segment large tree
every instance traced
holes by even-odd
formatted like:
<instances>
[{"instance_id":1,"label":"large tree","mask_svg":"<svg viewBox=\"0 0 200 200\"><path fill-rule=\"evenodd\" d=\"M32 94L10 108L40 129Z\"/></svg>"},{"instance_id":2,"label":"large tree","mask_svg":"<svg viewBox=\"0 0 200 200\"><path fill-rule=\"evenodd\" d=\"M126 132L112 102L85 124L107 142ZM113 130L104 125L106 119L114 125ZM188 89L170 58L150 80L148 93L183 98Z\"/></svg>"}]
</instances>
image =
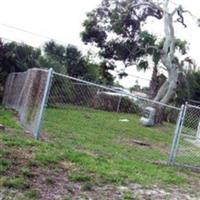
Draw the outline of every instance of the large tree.
<instances>
[{"instance_id":1,"label":"large tree","mask_svg":"<svg viewBox=\"0 0 200 200\"><path fill-rule=\"evenodd\" d=\"M176 40L174 28L174 22L176 21L180 23L185 27L183 15L186 12L181 5L171 10L169 8L169 0L158 1L148 0L103 0L99 7L88 14L84 24L85 29L82 34L82 38L85 43L91 43L96 45L100 50L100 56L101 56L109 60L122 61L126 67L135 64L140 68L147 68L149 56L152 56L153 59L158 59L154 62L160 62L160 66L167 71L167 78L162 85L155 96L154 100L165 104L169 102L177 88L179 73L182 69L181 63L176 55ZM156 38L144 30L143 27L149 17L152 17L159 20L163 20L164 24L164 39L161 48L158 48Z\"/></svg>"}]
</instances>

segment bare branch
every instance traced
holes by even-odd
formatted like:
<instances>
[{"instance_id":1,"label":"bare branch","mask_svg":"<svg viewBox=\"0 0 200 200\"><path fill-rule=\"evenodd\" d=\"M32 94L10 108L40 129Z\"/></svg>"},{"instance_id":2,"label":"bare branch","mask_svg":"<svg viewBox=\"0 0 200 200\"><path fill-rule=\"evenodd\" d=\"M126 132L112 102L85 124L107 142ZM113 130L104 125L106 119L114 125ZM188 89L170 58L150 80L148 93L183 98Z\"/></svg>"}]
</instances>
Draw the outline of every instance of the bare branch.
<instances>
[{"instance_id":1,"label":"bare branch","mask_svg":"<svg viewBox=\"0 0 200 200\"><path fill-rule=\"evenodd\" d=\"M183 6L179 6L177 10L177 13L179 17L177 20L179 22L186 28L188 26L184 23L184 19L183 15L184 11L182 7Z\"/></svg>"},{"instance_id":2,"label":"bare branch","mask_svg":"<svg viewBox=\"0 0 200 200\"><path fill-rule=\"evenodd\" d=\"M156 4L152 1L148 1L150 2L137 3L139 4L132 5L132 8L136 8L142 6L147 6L156 8L162 11L163 11L163 10L159 4Z\"/></svg>"}]
</instances>

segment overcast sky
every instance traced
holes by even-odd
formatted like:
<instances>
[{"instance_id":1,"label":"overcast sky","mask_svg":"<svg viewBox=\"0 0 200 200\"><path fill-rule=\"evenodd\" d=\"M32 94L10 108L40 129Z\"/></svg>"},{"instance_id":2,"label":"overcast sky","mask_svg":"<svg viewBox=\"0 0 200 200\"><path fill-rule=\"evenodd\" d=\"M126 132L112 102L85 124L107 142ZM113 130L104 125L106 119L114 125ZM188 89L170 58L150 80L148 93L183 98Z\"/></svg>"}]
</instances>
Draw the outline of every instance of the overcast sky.
<instances>
[{"instance_id":1,"label":"overcast sky","mask_svg":"<svg viewBox=\"0 0 200 200\"><path fill-rule=\"evenodd\" d=\"M35 47L42 46L47 39L18 31L4 26L2 24L10 25L36 33L56 39L66 44L73 44L79 47L83 51L85 52L87 48L82 44L80 37L80 33L82 30L82 23L86 17L86 13L90 11L98 5L102 0L26 0L0 0L1 9L0 16L0 37L21 42L25 42ZM187 15L186 21L188 26L187 30L180 25L176 25L176 36L180 38L185 39L190 42L190 56L196 60L196 62L200 64L200 53L199 49L200 37L200 28L197 27L195 21L196 17L200 17L200 2L196 0L172 0L177 4L181 3L183 7L189 10L193 13L194 17ZM160 22L156 23L151 20L148 30L160 36L163 36L163 24ZM130 76L129 77L120 81L125 87L131 87L135 82L138 79L140 84L144 85L148 85L148 81L147 81ZM151 79L151 71L145 73L141 72L137 72L132 68L127 69L128 73L147 79Z\"/></svg>"}]
</instances>

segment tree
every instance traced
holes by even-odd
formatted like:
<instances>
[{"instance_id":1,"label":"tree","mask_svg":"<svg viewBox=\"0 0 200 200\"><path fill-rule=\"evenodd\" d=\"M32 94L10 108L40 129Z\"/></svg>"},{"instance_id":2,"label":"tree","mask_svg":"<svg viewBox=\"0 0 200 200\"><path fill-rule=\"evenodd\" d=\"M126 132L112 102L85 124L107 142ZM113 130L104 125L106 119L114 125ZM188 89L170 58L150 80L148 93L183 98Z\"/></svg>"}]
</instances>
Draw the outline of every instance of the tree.
<instances>
[{"instance_id":1,"label":"tree","mask_svg":"<svg viewBox=\"0 0 200 200\"><path fill-rule=\"evenodd\" d=\"M66 62L67 72L70 76L77 77L84 77L84 76L87 72L87 71L83 55L82 54L74 45L68 45L66 49L66 56L65 54Z\"/></svg>"},{"instance_id":2,"label":"tree","mask_svg":"<svg viewBox=\"0 0 200 200\"><path fill-rule=\"evenodd\" d=\"M174 96L173 100L176 104L180 106L182 104L186 101L192 101L190 100L199 101L200 103L200 71L199 71L184 69L183 73L179 76L180 88L179 86L177 90L177 94L178 95Z\"/></svg>"},{"instance_id":3,"label":"tree","mask_svg":"<svg viewBox=\"0 0 200 200\"><path fill-rule=\"evenodd\" d=\"M189 91L187 92L189 93L188 96L187 100L193 100L200 101L200 71L195 71L197 72L188 73L186 76L187 81L186 83Z\"/></svg>"},{"instance_id":4,"label":"tree","mask_svg":"<svg viewBox=\"0 0 200 200\"><path fill-rule=\"evenodd\" d=\"M141 91L141 88L137 79L135 82L135 85L130 88L130 92L132 92L137 91L137 92Z\"/></svg>"},{"instance_id":5,"label":"tree","mask_svg":"<svg viewBox=\"0 0 200 200\"><path fill-rule=\"evenodd\" d=\"M23 43L17 44L19 43L13 42L5 43L0 38L0 102L1 100L3 95L3 91L6 79L9 73L14 72L21 72L25 71L30 68L39 67L40 67L39 60L41 53L40 49L34 48L30 46Z\"/></svg>"},{"instance_id":6,"label":"tree","mask_svg":"<svg viewBox=\"0 0 200 200\"><path fill-rule=\"evenodd\" d=\"M169 8L169 0L159 1L154 2L153 0L120 0L116 1L108 0L103 0L100 6L87 15L87 19L84 23L85 30L82 34L82 38L85 43L91 43L96 44L96 46L100 48L100 56L102 56L106 59L118 61L122 61L124 63L125 67L137 63L137 66L144 69L148 67L148 60L146 59L150 54L153 59L158 59L154 62L160 62L162 66L167 72L167 78L162 85L155 96L154 100L162 103L167 104L173 96L177 88L179 74L182 69L181 63L176 55L176 42L180 42L175 39L174 26L175 19L185 27L183 14L188 11L183 10L182 5L178 6L171 11ZM142 30L142 26L150 16L164 21L164 39L160 49L156 43L156 38L147 32ZM183 46L183 43L179 44Z\"/></svg>"},{"instance_id":7,"label":"tree","mask_svg":"<svg viewBox=\"0 0 200 200\"><path fill-rule=\"evenodd\" d=\"M100 56L109 61L121 61L125 67L129 66L133 64L137 61L137 67L145 69L149 66L147 60L142 59L155 52L153 47L156 41L156 37L146 31L141 31L141 24L146 20L148 16L154 16L161 20L162 16L162 12L158 9L156 7L152 8L144 8L143 12L133 8L133 4L138 2L136 0L134 1L127 0L119 1L103 0L101 5L96 9L89 13L88 12L87 18L84 22L83 25L85 29L81 35L83 40L86 44L89 43L95 44L100 50ZM150 48L145 48L148 46Z\"/></svg>"},{"instance_id":8,"label":"tree","mask_svg":"<svg viewBox=\"0 0 200 200\"><path fill-rule=\"evenodd\" d=\"M62 45L57 44L55 41L51 40L51 41L45 43L44 46L44 51L45 55L52 59L53 60L57 61L58 62L62 65L64 65L66 61L65 60L66 51L65 53L65 47Z\"/></svg>"},{"instance_id":9,"label":"tree","mask_svg":"<svg viewBox=\"0 0 200 200\"><path fill-rule=\"evenodd\" d=\"M85 58L85 63L87 71L87 73L83 76L84 80L95 82L99 84L108 85L113 85L114 83L114 78L112 74L108 71L114 69L114 66L110 63L103 62L97 63L96 63L91 59L91 55L89 53Z\"/></svg>"},{"instance_id":10,"label":"tree","mask_svg":"<svg viewBox=\"0 0 200 200\"><path fill-rule=\"evenodd\" d=\"M41 68L49 69L51 68L55 71L59 73L66 74L67 74L65 65L62 64L57 60L53 58L52 57L45 54L46 55L41 56L39 59L39 64Z\"/></svg>"},{"instance_id":11,"label":"tree","mask_svg":"<svg viewBox=\"0 0 200 200\"><path fill-rule=\"evenodd\" d=\"M5 62L7 63L6 66L7 69L10 69L10 71L19 72L25 71L30 68L35 68L40 67L38 61L41 55L41 51L39 48L35 48L23 43L22 43L10 42L12 43L7 43L6 42L5 47L7 50L7 54L5 55L6 59Z\"/></svg>"},{"instance_id":12,"label":"tree","mask_svg":"<svg viewBox=\"0 0 200 200\"><path fill-rule=\"evenodd\" d=\"M86 75L86 69L84 61L84 58L82 54L75 45L67 45L66 47L62 45L60 45L53 41L50 41L46 43L44 47L44 51L46 55L46 57L52 61L57 62L58 69L65 67L65 73L66 73L71 76L80 78L84 76L85 73Z\"/></svg>"},{"instance_id":13,"label":"tree","mask_svg":"<svg viewBox=\"0 0 200 200\"><path fill-rule=\"evenodd\" d=\"M76 46L72 45L67 45L66 47L58 44L53 41L49 41L49 42L45 44L44 49L45 54L41 61L42 66L52 66L52 68L56 70L54 71L65 73L71 76L84 79L90 81L106 84L113 84L114 79L113 76L108 71L114 69L115 66L110 62L109 63L105 62L101 62L98 64L93 61L90 57L90 55L86 56L83 56L81 52Z\"/></svg>"}]
</instances>

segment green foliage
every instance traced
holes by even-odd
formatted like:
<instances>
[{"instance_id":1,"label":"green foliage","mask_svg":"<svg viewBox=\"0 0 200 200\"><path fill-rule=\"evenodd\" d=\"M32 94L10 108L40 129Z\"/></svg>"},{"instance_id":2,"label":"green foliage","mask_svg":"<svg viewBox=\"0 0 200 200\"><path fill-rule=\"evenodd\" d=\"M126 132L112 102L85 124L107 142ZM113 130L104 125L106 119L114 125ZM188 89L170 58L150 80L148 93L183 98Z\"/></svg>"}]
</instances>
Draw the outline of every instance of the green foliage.
<instances>
[{"instance_id":1,"label":"green foliage","mask_svg":"<svg viewBox=\"0 0 200 200\"><path fill-rule=\"evenodd\" d=\"M188 42L184 40L178 39L176 39L175 43L176 49L178 49L181 54L184 55L187 53L188 46Z\"/></svg>"},{"instance_id":2,"label":"green foliage","mask_svg":"<svg viewBox=\"0 0 200 200\"><path fill-rule=\"evenodd\" d=\"M113 63L104 61L99 64L100 70L100 79L101 83L103 83L107 85L113 85L114 81L114 77L113 76L109 71L110 70L114 70L116 66Z\"/></svg>"},{"instance_id":3,"label":"green foliage","mask_svg":"<svg viewBox=\"0 0 200 200\"><path fill-rule=\"evenodd\" d=\"M62 45L60 45L53 41L50 41L45 44L44 50L46 54L48 57L46 58L49 58L55 62L57 62L57 66L62 69L64 68L66 73L71 76L76 77L83 77L83 76L86 72L86 68L84 64L84 59L81 52L77 49L77 47L73 45L69 45L66 47Z\"/></svg>"},{"instance_id":4,"label":"green foliage","mask_svg":"<svg viewBox=\"0 0 200 200\"><path fill-rule=\"evenodd\" d=\"M143 60L139 61L139 62L137 66L138 71L139 70L144 69L142 70L147 70L148 66L148 61Z\"/></svg>"},{"instance_id":5,"label":"green foliage","mask_svg":"<svg viewBox=\"0 0 200 200\"><path fill-rule=\"evenodd\" d=\"M200 101L200 71L195 71L197 72L187 72L184 74L180 74L179 81L179 86L177 90L177 96L173 99L176 104L180 105L186 101L191 100L193 100Z\"/></svg>"},{"instance_id":6,"label":"green foliage","mask_svg":"<svg viewBox=\"0 0 200 200\"><path fill-rule=\"evenodd\" d=\"M124 192L123 196L122 196L121 200L135 200L136 199L131 191L128 191Z\"/></svg>"},{"instance_id":7,"label":"green foliage","mask_svg":"<svg viewBox=\"0 0 200 200\"><path fill-rule=\"evenodd\" d=\"M200 101L200 71L195 72L189 73L186 75L186 79L188 83L189 89L189 98L195 100Z\"/></svg>"},{"instance_id":8,"label":"green foliage","mask_svg":"<svg viewBox=\"0 0 200 200\"><path fill-rule=\"evenodd\" d=\"M118 108L119 109L118 112L131 113L135 113L139 114L141 111L140 107L134 101L134 100L127 97L117 96L108 94L105 92L101 92L95 99L94 104L94 108L96 108L102 110L114 112L116 112Z\"/></svg>"},{"instance_id":9,"label":"green foliage","mask_svg":"<svg viewBox=\"0 0 200 200\"><path fill-rule=\"evenodd\" d=\"M41 195L39 190L37 189L32 189L28 190L26 193L25 191L25 196L29 199L36 199L34 200L41 198Z\"/></svg>"},{"instance_id":10,"label":"green foliage","mask_svg":"<svg viewBox=\"0 0 200 200\"><path fill-rule=\"evenodd\" d=\"M87 72L86 68L82 54L76 47L72 45L68 45L66 49L66 60L67 72L70 76L77 77L83 77Z\"/></svg>"},{"instance_id":11,"label":"green foliage","mask_svg":"<svg viewBox=\"0 0 200 200\"><path fill-rule=\"evenodd\" d=\"M137 1L133 1L131 4L129 0L118 1L102 0L101 5L94 10L87 14L87 19L83 22L84 30L81 34L82 39L86 44L89 43L95 44L99 49L99 55L107 60L122 61L126 67L131 65L145 56L153 54L155 48L145 48L149 46L154 46L156 43L156 37L146 31L141 31L141 25L145 22L148 17L152 16L156 18L161 19L163 14L157 9L155 7L150 9L145 8L139 12L137 7L133 8L132 7L133 4L137 4ZM146 65L139 65L139 67L144 67L145 70L148 66ZM109 37L111 35L114 37Z\"/></svg>"},{"instance_id":12,"label":"green foliage","mask_svg":"<svg viewBox=\"0 0 200 200\"><path fill-rule=\"evenodd\" d=\"M93 184L90 182L86 182L82 187L81 189L84 191L91 191L93 188Z\"/></svg>"},{"instance_id":13,"label":"green foliage","mask_svg":"<svg viewBox=\"0 0 200 200\"><path fill-rule=\"evenodd\" d=\"M11 128L20 128L20 125L12 118L13 114L14 113L8 112L8 110L0 106L0 123L4 125L5 126L7 126ZM16 113L15 114L16 116Z\"/></svg>"},{"instance_id":14,"label":"green foliage","mask_svg":"<svg viewBox=\"0 0 200 200\"><path fill-rule=\"evenodd\" d=\"M90 177L87 175L83 173L73 173L75 174L70 174L69 178L73 181L83 182L90 181Z\"/></svg>"},{"instance_id":15,"label":"green foliage","mask_svg":"<svg viewBox=\"0 0 200 200\"><path fill-rule=\"evenodd\" d=\"M5 178L2 182L2 186L15 189L23 189L28 187L28 186L25 179L21 178Z\"/></svg>"},{"instance_id":16,"label":"green foliage","mask_svg":"<svg viewBox=\"0 0 200 200\"><path fill-rule=\"evenodd\" d=\"M46 184L51 185L55 183L54 177L49 177L51 176L47 177L46 178L45 180Z\"/></svg>"},{"instance_id":17,"label":"green foliage","mask_svg":"<svg viewBox=\"0 0 200 200\"><path fill-rule=\"evenodd\" d=\"M142 90L139 84L138 85L138 80L136 80L135 85L129 89L131 93L132 92L137 91L141 91Z\"/></svg>"},{"instance_id":18,"label":"green foliage","mask_svg":"<svg viewBox=\"0 0 200 200\"><path fill-rule=\"evenodd\" d=\"M21 168L21 174L25 177L31 178L35 176L34 175L31 170L28 166L25 166Z\"/></svg>"},{"instance_id":19,"label":"green foliage","mask_svg":"<svg viewBox=\"0 0 200 200\"><path fill-rule=\"evenodd\" d=\"M42 54L40 48L34 48L26 44L13 42L9 43L5 43L0 40L0 102L3 96L4 91L3 91L6 79L9 73L14 72L22 72L28 69L33 68L46 68L44 69L53 68L57 72L69 75L75 77L98 83L109 84L113 84L114 79L109 70L115 67L111 64L106 62L102 62L98 64L93 61L87 56L83 56L81 52L77 47L73 45L69 45L65 46L57 44L56 42L52 41L45 43L44 48L44 53Z\"/></svg>"},{"instance_id":20,"label":"green foliage","mask_svg":"<svg viewBox=\"0 0 200 200\"><path fill-rule=\"evenodd\" d=\"M41 55L41 50L37 48L34 48L26 44L22 43L10 42L12 43L8 43L2 44L6 47L5 48L7 51L6 55L2 55L5 60L2 61L4 61L1 65L5 64L4 68L7 68L8 72L14 71L17 72L24 71L30 68L39 67L39 65L38 60Z\"/></svg>"},{"instance_id":21,"label":"green foliage","mask_svg":"<svg viewBox=\"0 0 200 200\"><path fill-rule=\"evenodd\" d=\"M4 173L8 170L12 163L10 160L2 159L0 161L0 174Z\"/></svg>"},{"instance_id":22,"label":"green foliage","mask_svg":"<svg viewBox=\"0 0 200 200\"><path fill-rule=\"evenodd\" d=\"M52 40L50 41L46 43L45 43L44 47L44 51L47 55L48 56L57 61L61 64L65 64L65 56L66 52L64 51L66 51L64 46L62 45L57 44L57 43Z\"/></svg>"},{"instance_id":23,"label":"green foliage","mask_svg":"<svg viewBox=\"0 0 200 200\"><path fill-rule=\"evenodd\" d=\"M30 68L39 67L40 67L38 60L41 55L41 50L37 48L34 48L30 46L23 43L17 44L19 43L14 42L8 43L4 43L0 38L0 101L1 101L3 94L3 90L6 79L9 73L14 72L21 72L26 70Z\"/></svg>"},{"instance_id":24,"label":"green foliage","mask_svg":"<svg viewBox=\"0 0 200 200\"><path fill-rule=\"evenodd\" d=\"M63 45L59 45L54 42L55 41L50 41L45 44L45 46L44 50L46 54L46 56L45 57L41 59L41 62L42 66L46 65L48 69L51 65L55 71L67 74L70 76L84 79L85 80L96 82L98 83L111 84L113 83L113 78L111 74L107 71L114 68L110 63L102 62L99 64L96 63L91 60L89 55L85 57L82 54L78 49L77 47L73 45L69 45L65 47Z\"/></svg>"},{"instance_id":25,"label":"green foliage","mask_svg":"<svg viewBox=\"0 0 200 200\"><path fill-rule=\"evenodd\" d=\"M48 69L51 68L55 71L59 73L67 74L67 71L65 66L55 59L50 56L46 55L45 55L41 57L40 56L39 62L41 67L44 68Z\"/></svg>"},{"instance_id":26,"label":"green foliage","mask_svg":"<svg viewBox=\"0 0 200 200\"><path fill-rule=\"evenodd\" d=\"M101 80L101 70L99 65L89 60L89 58L87 59L85 59L85 63L87 72L84 76L84 80L87 80L88 81L100 83L104 81L105 80Z\"/></svg>"}]
</instances>

